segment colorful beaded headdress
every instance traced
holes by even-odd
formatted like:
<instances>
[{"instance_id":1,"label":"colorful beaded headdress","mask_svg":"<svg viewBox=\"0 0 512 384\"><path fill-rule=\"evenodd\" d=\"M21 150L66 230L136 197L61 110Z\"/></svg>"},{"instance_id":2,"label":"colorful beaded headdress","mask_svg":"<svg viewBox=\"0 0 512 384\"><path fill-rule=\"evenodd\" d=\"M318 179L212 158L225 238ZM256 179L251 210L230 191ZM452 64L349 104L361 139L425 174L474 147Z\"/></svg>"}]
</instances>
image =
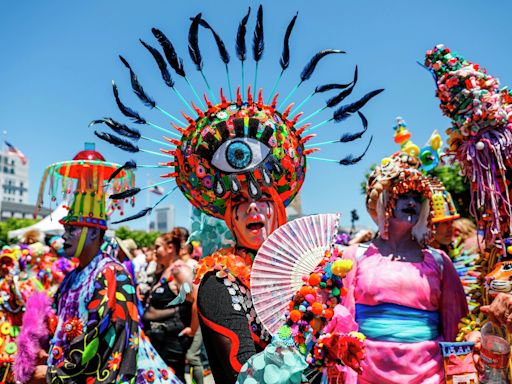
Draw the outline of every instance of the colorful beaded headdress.
<instances>
[{"instance_id":1,"label":"colorful beaded headdress","mask_svg":"<svg viewBox=\"0 0 512 384\"><path fill-rule=\"evenodd\" d=\"M431 200L432 192L429 179L419 169L421 163L417 157L411 156L404 152L397 152L390 157L382 160L380 165L375 168L370 175L367 182L366 205L368 211L373 220L379 225L384 224L384 228L381 228L381 234L382 238L387 239L387 223L389 218L392 217L392 213L397 197L402 194L412 191L418 192L426 199L430 200L430 213L432 210L432 204ZM385 217L381 218L379 214L379 203L384 211ZM427 218L427 227L431 228L431 212ZM383 196L383 192L386 192L386 198L382 202ZM378 223L384 219L385 223ZM422 242L425 239L417 239Z\"/></svg>"},{"instance_id":2,"label":"colorful beaded headdress","mask_svg":"<svg viewBox=\"0 0 512 384\"><path fill-rule=\"evenodd\" d=\"M122 208L125 200L111 200L106 205L105 196L134 186L135 182L133 171L128 169L117 172L120 165L108 162L104 158L99 152L95 151L94 144L86 143L85 150L81 151L71 160L52 164L46 168L40 187L38 198L37 209L42 208L45 185L49 177L49 184L48 192L52 203L58 200L70 201L67 215L60 220L61 224L107 229L107 218L116 211L123 215ZM132 198L131 204L135 203ZM107 183L110 178L111 183Z\"/></svg>"},{"instance_id":3,"label":"colorful beaded headdress","mask_svg":"<svg viewBox=\"0 0 512 384\"><path fill-rule=\"evenodd\" d=\"M230 56L222 39L199 13L192 19L188 36L188 47L191 60L205 82L209 97L204 94L204 102L199 96L186 73L183 63L169 39L157 28L151 30L162 49L164 55L156 48L141 40L142 44L154 58L165 83L173 92L186 109L181 118L167 112L145 92L132 68L124 58L119 57L129 71L132 89L141 101L151 109L156 109L171 119L174 130L164 128L143 117L120 100L117 86L113 84L115 100L122 114L136 123L164 132L164 141L143 135L140 131L109 118L94 121L92 124L103 123L124 138L109 133L94 131L97 136L128 152L145 152L167 158L166 162L155 165L140 165L133 161L126 162L121 169L160 168L167 170L162 177L171 179L157 184L176 182L176 186L153 206L119 222L143 217L178 187L192 204L206 213L219 218L225 218L227 203L231 196L246 187L251 198L259 198L264 188L271 188L283 206L288 205L299 192L305 177L307 156L319 149L306 142L315 136L312 131L330 122L341 122L357 112L364 126L361 132L347 134L328 143L349 142L361 138L367 128L367 120L359 110L382 90L374 90L355 102L337 107L332 116L314 125L305 123L327 109L335 107L351 94L357 81L357 68L352 82L345 84L328 84L316 87L295 109L292 104L283 108L298 88L312 76L319 62L328 56L346 53L339 50L328 49L318 52L305 66L296 85L278 107L276 90L290 63L289 41L297 16L293 17L286 30L282 55L280 59L281 72L273 88L264 99L262 90L257 88L258 66L264 52L263 25L263 10L260 5L257 13L252 52L256 64L254 82L246 88L244 65L247 58L246 35L250 9L239 24L236 37L236 55L241 64L241 85L233 97L229 70ZM200 28L212 34L226 69L228 99L221 88L219 98L215 97L203 69L203 60L199 45ZM324 106L305 117L299 111L315 95L338 89L338 94L327 100ZM178 88L168 69L168 65L186 82L196 103L188 103ZM112 196L115 200L130 197L151 186L131 188ZM341 160L310 158L349 165L360 161L364 153L359 156L347 156ZM165 147L158 152L141 148L135 142L144 140Z\"/></svg>"},{"instance_id":4,"label":"colorful beaded headdress","mask_svg":"<svg viewBox=\"0 0 512 384\"><path fill-rule=\"evenodd\" d=\"M436 96L441 100L440 107L444 114L452 119L452 126L447 130L449 151L460 163L463 174L470 180L472 194L471 213L487 230L485 236L487 240L492 240L504 233L510 233L512 210L508 186L512 164L512 92L506 88L500 89L499 81L478 65L466 60L461 56L441 44L426 52L425 65L433 74L437 84Z\"/></svg>"}]
</instances>

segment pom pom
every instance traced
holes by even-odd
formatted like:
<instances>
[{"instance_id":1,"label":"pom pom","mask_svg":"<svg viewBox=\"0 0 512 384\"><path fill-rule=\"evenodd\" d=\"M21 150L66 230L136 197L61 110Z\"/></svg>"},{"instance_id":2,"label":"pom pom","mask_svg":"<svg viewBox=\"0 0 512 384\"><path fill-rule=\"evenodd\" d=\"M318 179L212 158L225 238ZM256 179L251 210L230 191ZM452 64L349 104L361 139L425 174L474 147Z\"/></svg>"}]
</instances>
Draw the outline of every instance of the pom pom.
<instances>
[{"instance_id":1,"label":"pom pom","mask_svg":"<svg viewBox=\"0 0 512 384\"><path fill-rule=\"evenodd\" d=\"M302 317L302 313L298 310L292 310L290 313L290 319L294 322L295 322L299 321Z\"/></svg>"},{"instance_id":2,"label":"pom pom","mask_svg":"<svg viewBox=\"0 0 512 384\"><path fill-rule=\"evenodd\" d=\"M314 302L311 307L311 311L316 315L321 315L324 309L322 304L318 302Z\"/></svg>"},{"instance_id":3,"label":"pom pom","mask_svg":"<svg viewBox=\"0 0 512 384\"><path fill-rule=\"evenodd\" d=\"M321 276L319 274L313 273L315 274L311 274L308 281L311 286L317 286L321 281Z\"/></svg>"},{"instance_id":4,"label":"pom pom","mask_svg":"<svg viewBox=\"0 0 512 384\"><path fill-rule=\"evenodd\" d=\"M342 276L349 272L352 268L353 264L352 260L344 259L339 259L334 262L331 268L331 270L333 274L338 276Z\"/></svg>"}]
</instances>

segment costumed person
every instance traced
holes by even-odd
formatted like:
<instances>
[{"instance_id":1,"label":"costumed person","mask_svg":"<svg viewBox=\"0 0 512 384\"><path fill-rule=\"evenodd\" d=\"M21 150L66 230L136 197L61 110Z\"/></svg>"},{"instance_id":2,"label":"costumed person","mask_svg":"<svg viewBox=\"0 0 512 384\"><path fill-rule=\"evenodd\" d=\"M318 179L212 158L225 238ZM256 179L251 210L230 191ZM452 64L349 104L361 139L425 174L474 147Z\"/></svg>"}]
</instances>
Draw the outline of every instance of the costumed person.
<instances>
[{"instance_id":1,"label":"costumed person","mask_svg":"<svg viewBox=\"0 0 512 384\"><path fill-rule=\"evenodd\" d=\"M362 363L362 374L359 378L349 371L344 383L444 383L443 365L439 341L454 341L458 331L457 324L467 312L465 296L457 274L450 260L443 252L426 247L431 235L432 193L429 179L419 171L420 161L415 157L399 152L381 162L368 178L366 203L368 211L379 227L379 236L368 246L353 246L344 251L344 257L353 260L354 266L344 282L348 292L343 301L343 306L338 306L335 321L341 331L360 330L366 337L365 346L366 356Z\"/></svg>"},{"instance_id":2,"label":"costumed person","mask_svg":"<svg viewBox=\"0 0 512 384\"><path fill-rule=\"evenodd\" d=\"M320 61L327 57L345 52L331 49L319 51L305 66L296 85L278 106L276 90L290 63L289 41L297 16L293 17L287 28L280 65L282 70L272 90L264 95L262 90L258 90L258 65L264 52L263 9L260 5L257 12L253 43L253 57L256 63L254 82L246 88L244 65L247 56L246 35L249 12L242 20L237 31L236 52L242 66L242 84L234 93L231 86L230 57L223 41L201 14L194 16L189 31L189 51L191 59L206 84L208 95L200 99L190 81L182 60L165 34L156 28L151 30L163 49L164 56L148 43L142 42L156 61L165 83L175 93L186 109L182 114L185 121L168 112L144 90L131 66L121 57L122 62L128 69L133 90L144 104L161 112L171 119L176 131L168 130L143 117L120 100L118 87L114 84L114 94L120 111L135 122L165 132L166 142L156 141L158 145L166 146L159 155L169 161L158 166L170 172L162 176L171 179L158 184L176 182L177 186L170 190L163 199L178 187L191 203L205 213L224 220L235 236L237 245L228 249L222 249L202 260L198 268L196 280L199 284L198 305L202 332L215 381L221 383L234 383L244 362L268 341L252 308L249 282L252 260L259 246L276 227L286 222L285 208L299 192L305 177L306 157L319 149L313 144L305 144L315 136L314 131L324 125L343 121L357 113L364 127L362 131L344 134L340 139L317 144L325 145L350 142L362 137L367 128L367 120L360 110L369 100L380 93L382 89L371 91L356 101L336 107L332 115L313 125L308 124L314 117L329 109L335 107L350 95L357 81L357 68L353 81L347 84L328 84L317 87L295 108L287 103L297 90L311 78ZM228 100L221 88L220 97L215 96L203 69L203 60L199 44L199 28L211 31L226 69ZM103 123L119 134L134 140L155 142L149 135L109 118L92 122ZM129 152L155 152L139 146L133 142L105 132L94 132L97 136ZM338 94L328 99L323 106L305 117L299 112L314 96L336 89ZM168 69L167 63L187 83L195 97L199 107L184 100ZM340 160L312 157L310 159L347 165L353 164L362 159L364 153L357 156L349 155ZM115 195L114 199L129 197L152 186L127 190ZM124 220L140 218L150 212L160 202ZM152 167L156 165L141 165L129 160L122 169Z\"/></svg>"},{"instance_id":3,"label":"costumed person","mask_svg":"<svg viewBox=\"0 0 512 384\"><path fill-rule=\"evenodd\" d=\"M185 381L185 374L186 354L192 343L193 338L199 326L196 303L197 290L187 295L187 300L175 305L169 306L180 294L181 285L177 282L172 273L175 263L179 261L179 254L182 243L182 237L179 228L174 228L171 232L158 237L155 243L156 259L158 266L155 278L156 283L152 286L148 295L145 299L145 306L143 318L146 332L153 346L168 365L173 368L180 380ZM201 380L202 368L196 374L196 378Z\"/></svg>"},{"instance_id":4,"label":"costumed person","mask_svg":"<svg viewBox=\"0 0 512 384\"><path fill-rule=\"evenodd\" d=\"M28 378L17 375L17 380L23 383L59 383L76 382L99 383L179 383L175 376L154 350L140 328L134 286L129 274L119 261L104 253L102 247L107 226L107 210L105 199L104 183L112 171L112 163L106 163L99 153L91 149L81 152L70 162L59 163L60 167L51 165L52 183L57 183L59 169L64 169L65 175L77 179L68 213L60 222L64 225L64 250L66 257L77 257L79 265L63 281L54 299L57 319L54 333L50 340L46 363L41 363L42 350L37 351L38 364ZM39 327L49 313L42 313L31 327ZM121 184L129 176L126 172L119 175ZM20 373L27 375L28 371L20 368ZM43 342L39 340L40 350ZM69 183L63 183L66 189Z\"/></svg>"}]
</instances>

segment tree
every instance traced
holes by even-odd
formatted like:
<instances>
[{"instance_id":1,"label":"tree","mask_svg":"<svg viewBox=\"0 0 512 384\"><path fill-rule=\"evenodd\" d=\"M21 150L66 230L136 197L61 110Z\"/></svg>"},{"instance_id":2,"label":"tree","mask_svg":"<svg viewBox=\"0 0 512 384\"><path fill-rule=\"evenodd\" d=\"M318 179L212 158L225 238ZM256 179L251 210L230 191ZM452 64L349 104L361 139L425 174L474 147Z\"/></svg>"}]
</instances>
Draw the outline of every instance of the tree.
<instances>
[{"instance_id":1,"label":"tree","mask_svg":"<svg viewBox=\"0 0 512 384\"><path fill-rule=\"evenodd\" d=\"M11 244L19 242L17 238L11 239L8 238L8 232L14 230L27 227L35 224L38 220L33 219L17 218L9 218L5 221L0 223L0 243L3 245L7 244Z\"/></svg>"},{"instance_id":2,"label":"tree","mask_svg":"<svg viewBox=\"0 0 512 384\"><path fill-rule=\"evenodd\" d=\"M122 240L130 238L136 242L139 247L153 247L157 238L161 235L161 232L148 232L135 230L131 230L130 228L122 226L115 231L116 236Z\"/></svg>"}]
</instances>

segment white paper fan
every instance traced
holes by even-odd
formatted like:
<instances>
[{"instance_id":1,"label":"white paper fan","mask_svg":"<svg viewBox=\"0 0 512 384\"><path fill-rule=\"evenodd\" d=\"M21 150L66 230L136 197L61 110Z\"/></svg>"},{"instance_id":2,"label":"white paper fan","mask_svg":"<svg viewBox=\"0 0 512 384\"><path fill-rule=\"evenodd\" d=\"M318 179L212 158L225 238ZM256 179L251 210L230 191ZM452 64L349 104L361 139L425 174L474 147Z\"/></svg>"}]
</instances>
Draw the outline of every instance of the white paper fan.
<instances>
[{"instance_id":1,"label":"white paper fan","mask_svg":"<svg viewBox=\"0 0 512 384\"><path fill-rule=\"evenodd\" d=\"M339 214L319 214L296 219L282 226L272 233L260 248L254 260L251 275L251 293L256 313L266 330L274 335L283 323L283 317L288 308L289 302L293 296L304 284L303 277L308 276L317 266L324 256L326 251L333 243L337 230L339 219Z\"/></svg>"}]
</instances>

